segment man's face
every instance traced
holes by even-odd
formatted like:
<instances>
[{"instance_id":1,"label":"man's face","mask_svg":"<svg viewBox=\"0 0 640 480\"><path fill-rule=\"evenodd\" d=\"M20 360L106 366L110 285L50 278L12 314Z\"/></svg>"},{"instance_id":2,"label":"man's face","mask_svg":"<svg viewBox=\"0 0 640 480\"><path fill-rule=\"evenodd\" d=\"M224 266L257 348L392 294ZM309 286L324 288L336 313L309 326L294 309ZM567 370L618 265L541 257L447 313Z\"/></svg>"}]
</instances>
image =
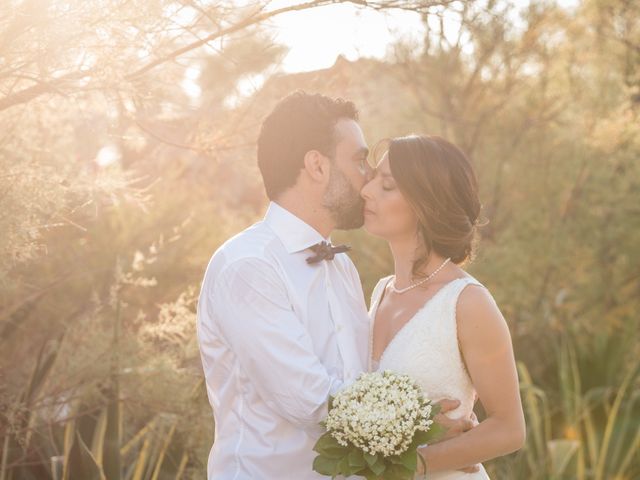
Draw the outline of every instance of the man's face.
<instances>
[{"instance_id":1,"label":"man's face","mask_svg":"<svg viewBox=\"0 0 640 480\"><path fill-rule=\"evenodd\" d=\"M364 222L364 201L360 195L360 191L370 178L373 171L367 160L369 151L361 129L356 121L349 119L342 119L337 122L335 127L336 143L335 155L333 156L329 182L323 198L324 206L330 211L337 228L345 230L360 228Z\"/></svg>"}]
</instances>

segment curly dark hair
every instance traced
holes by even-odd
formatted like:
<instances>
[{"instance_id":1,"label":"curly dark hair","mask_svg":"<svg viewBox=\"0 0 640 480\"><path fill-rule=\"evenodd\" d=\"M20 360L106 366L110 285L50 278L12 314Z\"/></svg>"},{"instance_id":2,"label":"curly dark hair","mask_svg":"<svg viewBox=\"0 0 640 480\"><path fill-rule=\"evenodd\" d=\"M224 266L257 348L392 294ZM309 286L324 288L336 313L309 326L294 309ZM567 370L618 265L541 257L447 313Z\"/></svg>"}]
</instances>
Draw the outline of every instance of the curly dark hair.
<instances>
[{"instance_id":1,"label":"curly dark hair","mask_svg":"<svg viewBox=\"0 0 640 480\"><path fill-rule=\"evenodd\" d=\"M413 135L389 140L388 153L390 170L399 188L416 213L419 224L419 233L422 238L424 251L420 253L412 268L415 276L426 263L432 251L444 257L450 257L453 263L460 264L472 258L477 240L478 221L481 209L476 176L470 161L458 147L438 136Z\"/></svg>"},{"instance_id":2,"label":"curly dark hair","mask_svg":"<svg viewBox=\"0 0 640 480\"><path fill-rule=\"evenodd\" d=\"M310 94L303 91L296 91L279 101L272 112L267 116L262 125L257 144L258 165L261 173L268 198L274 200L283 192L294 185L304 164L304 157L308 151L316 150L329 157L334 157L337 140L335 133L335 125L340 118L358 120L358 111L353 103L340 98L335 99L319 94Z\"/></svg>"}]
</instances>

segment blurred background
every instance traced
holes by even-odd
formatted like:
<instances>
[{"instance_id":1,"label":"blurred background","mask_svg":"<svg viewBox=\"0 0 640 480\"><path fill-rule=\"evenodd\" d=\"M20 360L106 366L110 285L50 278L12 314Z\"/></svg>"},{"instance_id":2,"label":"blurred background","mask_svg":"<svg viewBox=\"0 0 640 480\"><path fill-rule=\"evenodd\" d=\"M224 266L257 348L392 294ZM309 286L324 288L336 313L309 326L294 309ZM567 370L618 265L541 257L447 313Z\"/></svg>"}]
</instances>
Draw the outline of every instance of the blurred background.
<instances>
[{"instance_id":1,"label":"blurred background","mask_svg":"<svg viewBox=\"0 0 640 480\"><path fill-rule=\"evenodd\" d=\"M524 450L486 464L494 479L640 479L640 3L634 0L494 1L405 0L343 1L109 0L2 0L0 6L0 480L59 479L203 479L214 426L203 383L195 335L195 303L208 258L225 239L263 217L267 202L254 158L259 123L281 97L298 88L354 100L361 111L361 124L370 145L384 137L414 133L440 134L463 148L472 158L479 177L485 218L478 258L467 268L493 291L513 333L529 436ZM378 279L392 271L387 246L359 231L334 234L334 239L351 243L367 297Z\"/></svg>"}]
</instances>

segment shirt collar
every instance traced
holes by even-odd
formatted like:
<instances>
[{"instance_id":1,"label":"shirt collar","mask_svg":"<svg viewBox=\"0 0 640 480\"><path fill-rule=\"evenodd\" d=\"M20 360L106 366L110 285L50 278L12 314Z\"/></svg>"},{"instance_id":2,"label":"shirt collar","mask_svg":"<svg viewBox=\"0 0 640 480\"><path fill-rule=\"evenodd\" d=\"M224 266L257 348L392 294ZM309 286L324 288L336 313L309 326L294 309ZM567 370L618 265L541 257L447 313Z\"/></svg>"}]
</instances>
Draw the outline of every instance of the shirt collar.
<instances>
[{"instance_id":1,"label":"shirt collar","mask_svg":"<svg viewBox=\"0 0 640 480\"><path fill-rule=\"evenodd\" d=\"M325 241L330 243L331 238L325 238L316 230L308 224L283 207L274 202L270 202L269 206L264 218L264 222L271 228L281 241L289 254L302 251L320 242Z\"/></svg>"}]
</instances>

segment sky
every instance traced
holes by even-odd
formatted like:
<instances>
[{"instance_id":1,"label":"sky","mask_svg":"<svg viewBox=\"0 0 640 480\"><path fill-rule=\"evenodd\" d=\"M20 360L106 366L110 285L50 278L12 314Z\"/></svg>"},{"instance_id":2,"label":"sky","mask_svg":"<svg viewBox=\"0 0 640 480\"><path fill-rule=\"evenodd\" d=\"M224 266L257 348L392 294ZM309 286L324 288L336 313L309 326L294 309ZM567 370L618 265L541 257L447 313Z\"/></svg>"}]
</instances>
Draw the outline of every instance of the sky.
<instances>
[{"instance_id":1,"label":"sky","mask_svg":"<svg viewBox=\"0 0 640 480\"><path fill-rule=\"evenodd\" d=\"M393 10L381 12L351 4L337 4L279 15L269 23L277 41L290 48L282 64L282 69L287 72L297 72L321 69L331 67L339 54L352 61L360 57L383 58L391 43L399 38L420 39L424 30L419 14L407 11ZM302 1L276 0L271 3L271 9L302 3ZM580 0L557 0L560 5L573 8ZM451 19L445 27L455 33L456 23ZM526 7L530 0L514 0L519 7Z\"/></svg>"},{"instance_id":2,"label":"sky","mask_svg":"<svg viewBox=\"0 0 640 480\"><path fill-rule=\"evenodd\" d=\"M283 71L294 72L314 70L331 67L339 54L352 61L360 57L383 57L391 43L399 37L410 38L420 38L424 30L420 17L417 13L397 10L384 13L362 8L352 4L339 4L283 14L268 22L277 42L285 45L290 49L282 64ZM279 2L280 5L290 4L295 2Z\"/></svg>"},{"instance_id":3,"label":"sky","mask_svg":"<svg viewBox=\"0 0 640 480\"><path fill-rule=\"evenodd\" d=\"M415 12L396 9L392 10L377 11L350 3L343 3L281 14L269 20L265 25L271 32L275 41L287 47L288 51L278 69L288 73L292 73L331 68L339 54L352 61L362 57L383 58L394 43L400 40L419 40L423 38L425 29L419 14ZM237 92L229 96L227 100L231 105L259 89L265 78L264 73L239 80ZM187 69L182 87L195 103L201 95L201 89L198 83L200 72L199 66ZM453 40L459 27L454 13L444 13L445 33L450 33ZM287 6L304 3L305 0L270 0L268 10L274 10ZM555 0L563 6L570 8L576 5L581 0ZM510 0L520 8L525 8L532 0ZM514 10L509 21L518 22L518 12ZM239 4L251 4L255 0L237 0ZM430 17L429 21L438 21L436 17Z\"/></svg>"}]
</instances>

